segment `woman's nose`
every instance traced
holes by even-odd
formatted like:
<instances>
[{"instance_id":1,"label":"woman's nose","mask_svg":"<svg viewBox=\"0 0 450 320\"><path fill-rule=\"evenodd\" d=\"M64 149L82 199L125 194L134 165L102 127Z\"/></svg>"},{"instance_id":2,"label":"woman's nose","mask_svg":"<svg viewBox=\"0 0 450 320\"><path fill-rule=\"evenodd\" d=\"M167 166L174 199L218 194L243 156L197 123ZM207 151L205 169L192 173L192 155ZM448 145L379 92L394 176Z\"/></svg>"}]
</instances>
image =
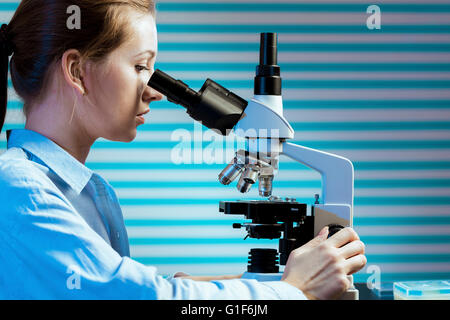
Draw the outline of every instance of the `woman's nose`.
<instances>
[{"instance_id":1,"label":"woman's nose","mask_svg":"<svg viewBox=\"0 0 450 320\"><path fill-rule=\"evenodd\" d=\"M156 101L160 101L165 96L159 92L147 85L146 86L143 96L143 101L144 99L145 103L150 103Z\"/></svg>"}]
</instances>

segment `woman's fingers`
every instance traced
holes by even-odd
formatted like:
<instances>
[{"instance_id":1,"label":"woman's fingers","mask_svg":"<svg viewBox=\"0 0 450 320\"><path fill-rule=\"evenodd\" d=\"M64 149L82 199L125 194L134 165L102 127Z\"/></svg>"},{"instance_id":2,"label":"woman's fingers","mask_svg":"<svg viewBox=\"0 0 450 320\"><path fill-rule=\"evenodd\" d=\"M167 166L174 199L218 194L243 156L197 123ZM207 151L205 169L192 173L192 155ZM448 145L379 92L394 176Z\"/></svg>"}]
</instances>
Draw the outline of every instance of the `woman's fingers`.
<instances>
[{"instance_id":1,"label":"woman's fingers","mask_svg":"<svg viewBox=\"0 0 450 320\"><path fill-rule=\"evenodd\" d=\"M344 264L344 268L348 276L360 270L365 266L367 262L367 259L364 254L360 254L347 259L343 262Z\"/></svg>"},{"instance_id":2,"label":"woman's fingers","mask_svg":"<svg viewBox=\"0 0 450 320\"><path fill-rule=\"evenodd\" d=\"M359 254L364 254L365 250L365 246L363 242L359 240L355 240L345 245L338 249L338 251L343 258L347 259Z\"/></svg>"},{"instance_id":3,"label":"woman's fingers","mask_svg":"<svg viewBox=\"0 0 450 320\"><path fill-rule=\"evenodd\" d=\"M359 236L357 234L352 228L346 227L341 230L326 240L329 243L333 246L337 248L339 248L344 245L350 242L355 240L359 240Z\"/></svg>"}]
</instances>

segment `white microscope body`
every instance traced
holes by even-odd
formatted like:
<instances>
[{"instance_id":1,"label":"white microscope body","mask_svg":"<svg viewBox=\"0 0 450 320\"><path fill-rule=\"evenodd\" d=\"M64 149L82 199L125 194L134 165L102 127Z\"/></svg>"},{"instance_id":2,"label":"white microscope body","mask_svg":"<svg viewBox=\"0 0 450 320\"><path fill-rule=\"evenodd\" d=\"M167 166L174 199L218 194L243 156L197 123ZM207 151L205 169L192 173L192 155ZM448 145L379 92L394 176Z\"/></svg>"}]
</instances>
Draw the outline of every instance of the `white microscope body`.
<instances>
[{"instance_id":1,"label":"white microscope body","mask_svg":"<svg viewBox=\"0 0 450 320\"><path fill-rule=\"evenodd\" d=\"M259 172L260 196L271 196L271 183L278 170L279 155L284 155L307 166L320 173L322 180L321 200L316 202L311 208L314 219L314 237L324 226L337 225L341 227L352 227L353 217L354 182L354 170L352 162L344 157L294 144L286 141L294 138L294 130L283 116L283 103L280 89L280 94L255 94L254 98L250 100L241 119L234 128L235 134L246 139L246 150L236 153L251 155L259 159L265 159L266 166L260 168ZM272 60L271 64L276 65L276 44L263 44L263 35L262 33L261 46L261 60ZM280 279L282 273L270 274L245 272L243 277L256 279L260 281L270 281ZM342 297L342 299L358 299L358 292L353 286L353 277L349 276L352 286ZM241 170L242 174L238 188L242 192L247 192L251 187L242 188L242 180L245 175L245 164ZM262 55L275 55L275 57L263 58ZM271 179L263 179L264 175L268 175ZM269 46L269 53L263 47Z\"/></svg>"}]
</instances>

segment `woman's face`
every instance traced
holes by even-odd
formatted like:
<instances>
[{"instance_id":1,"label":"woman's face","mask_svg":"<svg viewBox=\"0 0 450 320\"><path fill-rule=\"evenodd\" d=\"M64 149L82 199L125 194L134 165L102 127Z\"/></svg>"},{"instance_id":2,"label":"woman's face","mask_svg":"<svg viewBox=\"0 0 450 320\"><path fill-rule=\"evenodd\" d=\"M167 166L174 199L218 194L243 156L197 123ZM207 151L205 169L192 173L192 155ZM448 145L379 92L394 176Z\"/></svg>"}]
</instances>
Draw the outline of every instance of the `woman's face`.
<instances>
[{"instance_id":1,"label":"woman's face","mask_svg":"<svg viewBox=\"0 0 450 320\"><path fill-rule=\"evenodd\" d=\"M130 30L133 37L127 41L122 46L111 52L97 74L92 74L86 78L87 95L85 96L93 105L85 104L87 109L82 116L84 124L88 125L87 130L93 137L102 137L109 140L129 142L135 139L137 126L141 125L143 117L137 116L149 112L149 104L153 101L162 100L162 94L151 88L147 84L153 72L157 51L157 34L155 20L150 14L143 16L130 11ZM94 92L89 92L89 88L92 88Z\"/></svg>"}]
</instances>

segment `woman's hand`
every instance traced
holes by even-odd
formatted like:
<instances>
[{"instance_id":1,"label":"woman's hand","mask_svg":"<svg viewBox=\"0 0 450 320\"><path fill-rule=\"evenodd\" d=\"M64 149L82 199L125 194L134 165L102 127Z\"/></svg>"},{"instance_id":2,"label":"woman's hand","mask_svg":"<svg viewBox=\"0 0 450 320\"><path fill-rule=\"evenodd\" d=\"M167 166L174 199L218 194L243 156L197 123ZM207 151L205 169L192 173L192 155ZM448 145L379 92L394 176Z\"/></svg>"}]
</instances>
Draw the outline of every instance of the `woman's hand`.
<instances>
[{"instance_id":1,"label":"woman's hand","mask_svg":"<svg viewBox=\"0 0 450 320\"><path fill-rule=\"evenodd\" d=\"M351 284L347 277L363 268L366 264L367 260L364 254L365 247L354 230L350 228L345 228L341 230L327 240L328 226L321 230L318 236L299 248L291 252L286 265L282 280L300 289L308 299L333 299L337 298L349 288Z\"/></svg>"}]
</instances>

